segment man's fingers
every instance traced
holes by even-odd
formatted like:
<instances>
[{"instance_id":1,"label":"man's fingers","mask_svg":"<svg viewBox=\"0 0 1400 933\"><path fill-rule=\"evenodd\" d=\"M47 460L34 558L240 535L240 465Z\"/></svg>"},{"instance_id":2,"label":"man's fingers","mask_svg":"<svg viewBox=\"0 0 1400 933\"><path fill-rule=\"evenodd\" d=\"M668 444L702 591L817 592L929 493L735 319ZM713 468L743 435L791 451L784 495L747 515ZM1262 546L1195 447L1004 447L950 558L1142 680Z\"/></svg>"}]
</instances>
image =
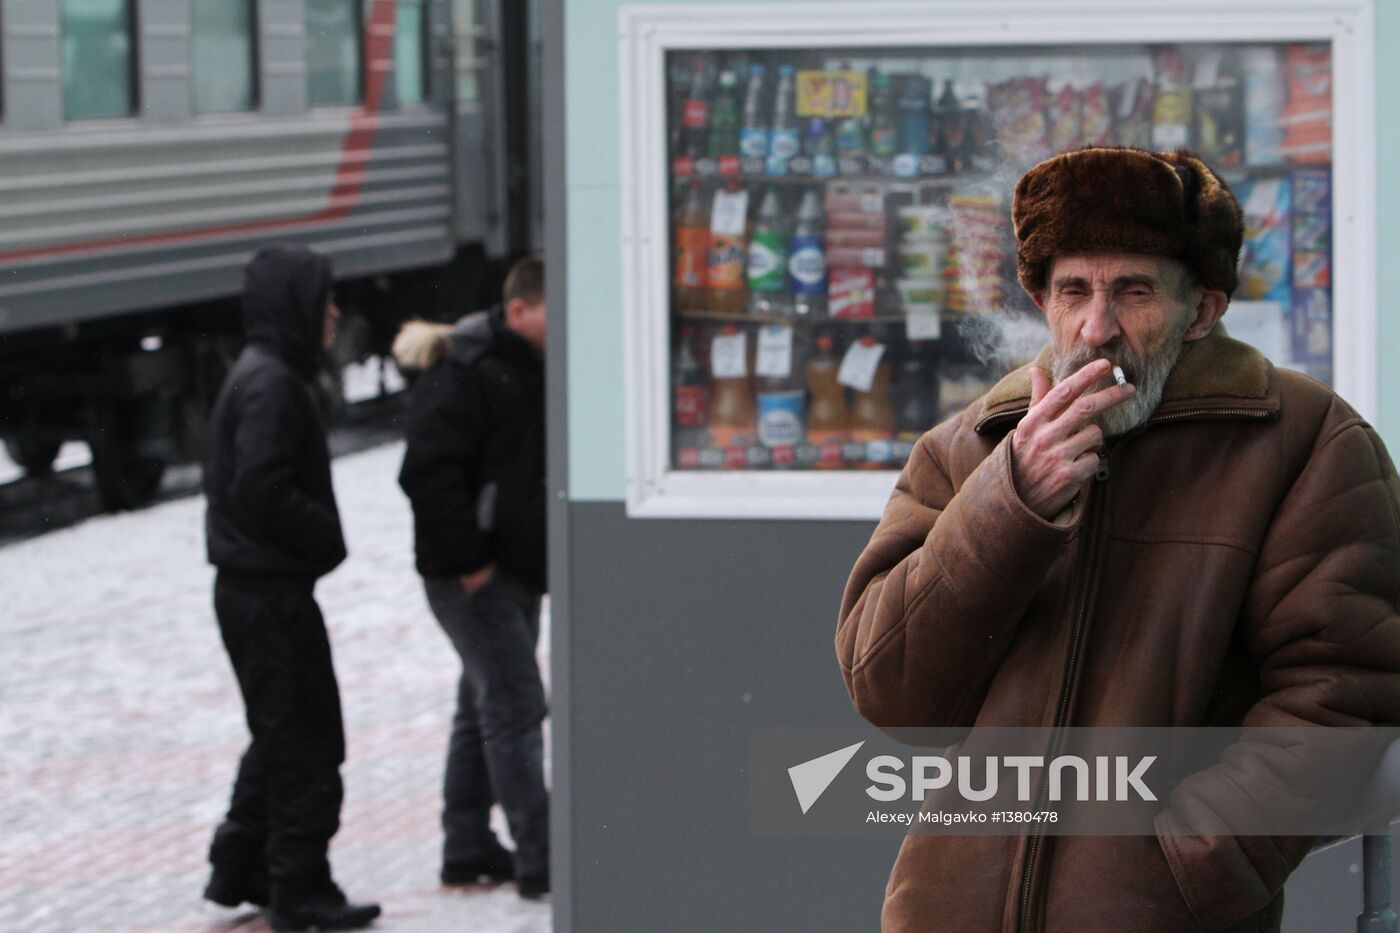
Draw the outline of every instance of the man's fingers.
<instances>
[{"instance_id":1,"label":"man's fingers","mask_svg":"<svg viewBox=\"0 0 1400 933\"><path fill-rule=\"evenodd\" d=\"M1049 391L1051 387L1050 377L1043 369L1033 366L1030 371L1031 383L1031 391L1030 408L1036 407Z\"/></svg>"},{"instance_id":2,"label":"man's fingers","mask_svg":"<svg viewBox=\"0 0 1400 933\"><path fill-rule=\"evenodd\" d=\"M1076 460L1085 453L1093 453L1097 459L1098 452L1103 443L1103 431L1097 424L1089 424L1071 435L1064 443L1066 458L1070 460Z\"/></svg>"},{"instance_id":3,"label":"man's fingers","mask_svg":"<svg viewBox=\"0 0 1400 933\"><path fill-rule=\"evenodd\" d=\"M1046 394L1042 402L1042 417L1052 419L1063 413L1078 397L1082 395L1111 372L1111 364L1108 360L1100 358L1091 362L1062 381Z\"/></svg>"}]
</instances>

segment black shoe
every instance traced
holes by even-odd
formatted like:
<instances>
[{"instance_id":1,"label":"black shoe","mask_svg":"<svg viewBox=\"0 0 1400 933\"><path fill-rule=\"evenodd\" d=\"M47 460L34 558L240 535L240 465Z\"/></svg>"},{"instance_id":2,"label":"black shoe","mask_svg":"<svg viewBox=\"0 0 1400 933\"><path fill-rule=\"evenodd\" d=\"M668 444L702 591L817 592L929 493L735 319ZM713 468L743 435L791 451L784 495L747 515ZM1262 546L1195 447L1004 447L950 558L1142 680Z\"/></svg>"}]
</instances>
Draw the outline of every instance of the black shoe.
<instances>
[{"instance_id":1,"label":"black shoe","mask_svg":"<svg viewBox=\"0 0 1400 933\"><path fill-rule=\"evenodd\" d=\"M216 867L212 872L208 883L203 893L204 898L222 906L233 908L245 902L260 907L268 903L268 882L265 874L242 872Z\"/></svg>"},{"instance_id":2,"label":"black shoe","mask_svg":"<svg viewBox=\"0 0 1400 933\"><path fill-rule=\"evenodd\" d=\"M274 931L298 931L313 928L320 930L349 930L367 927L382 913L379 904L353 904L346 902L343 895L338 898L327 896L269 909L265 915L269 927Z\"/></svg>"},{"instance_id":3,"label":"black shoe","mask_svg":"<svg viewBox=\"0 0 1400 933\"><path fill-rule=\"evenodd\" d=\"M518 894L523 899L533 901L541 900L550 893L550 880L549 875L547 871L538 874L524 875L518 881Z\"/></svg>"},{"instance_id":4,"label":"black shoe","mask_svg":"<svg viewBox=\"0 0 1400 933\"><path fill-rule=\"evenodd\" d=\"M480 883L495 883L515 879L514 859L509 850L501 847L485 856L470 861L445 863L440 873L441 884L450 886L469 885Z\"/></svg>"}]
</instances>

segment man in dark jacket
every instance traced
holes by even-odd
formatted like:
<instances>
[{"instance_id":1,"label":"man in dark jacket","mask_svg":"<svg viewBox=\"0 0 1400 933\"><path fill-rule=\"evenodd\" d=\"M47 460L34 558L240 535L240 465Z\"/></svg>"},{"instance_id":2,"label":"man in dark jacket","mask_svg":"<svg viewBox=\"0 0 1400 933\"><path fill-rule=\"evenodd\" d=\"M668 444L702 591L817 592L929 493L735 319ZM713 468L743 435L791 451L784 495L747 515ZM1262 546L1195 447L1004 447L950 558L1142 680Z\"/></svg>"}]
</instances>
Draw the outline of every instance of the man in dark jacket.
<instances>
[{"instance_id":1,"label":"man in dark jacket","mask_svg":"<svg viewBox=\"0 0 1400 933\"><path fill-rule=\"evenodd\" d=\"M343 561L346 551L332 485L325 433L312 387L339 314L332 301L331 262L304 247L279 245L261 249L246 268L243 313L247 345L230 371L216 401L208 427L204 481L208 502L206 524L209 561L218 568L214 601L221 632L243 696L252 741L242 759L226 819L216 831L209 855L214 870L204 897L224 905L269 903L268 921L273 930L358 928L368 925L380 912L378 905L350 905L331 878L326 849L338 826L343 791L339 770L345 751L340 702L325 625L312 593L315 581Z\"/></svg>"},{"instance_id":2,"label":"man in dark jacket","mask_svg":"<svg viewBox=\"0 0 1400 933\"><path fill-rule=\"evenodd\" d=\"M465 317L447 336L445 358L422 374L410 400L406 453L398 480L414 506L417 563L431 608L461 658L462 668L444 785L442 882L451 885L517 877L521 897L538 898L548 892L548 805L543 779L542 721L547 707L535 655L541 595L545 587L544 398L542 360L545 336L544 268L538 257L518 261L505 280L504 305ZM489 811L496 799L502 804L516 847L514 864L489 827Z\"/></svg>"}]
</instances>

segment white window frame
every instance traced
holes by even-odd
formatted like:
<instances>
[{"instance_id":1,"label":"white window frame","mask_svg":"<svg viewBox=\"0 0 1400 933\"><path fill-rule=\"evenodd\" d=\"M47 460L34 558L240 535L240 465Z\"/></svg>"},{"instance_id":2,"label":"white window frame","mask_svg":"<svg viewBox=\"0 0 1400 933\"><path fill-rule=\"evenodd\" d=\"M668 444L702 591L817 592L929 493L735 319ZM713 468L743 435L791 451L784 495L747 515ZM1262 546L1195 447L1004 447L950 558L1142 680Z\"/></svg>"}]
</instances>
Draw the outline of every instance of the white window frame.
<instances>
[{"instance_id":1,"label":"white window frame","mask_svg":"<svg viewBox=\"0 0 1400 933\"><path fill-rule=\"evenodd\" d=\"M1071 44L1329 41L1333 49L1333 380L1335 389L1367 419L1374 420L1377 408L1376 179L1374 0L1146 0L1125 5L1121 0L985 0L935 0L921 3L782 3L664 6L630 5L620 8L620 157L627 490L628 516L741 519L878 519L897 475L894 471L679 471L670 466L669 235L664 56L671 50L734 48L1005 46Z\"/></svg>"}]
</instances>

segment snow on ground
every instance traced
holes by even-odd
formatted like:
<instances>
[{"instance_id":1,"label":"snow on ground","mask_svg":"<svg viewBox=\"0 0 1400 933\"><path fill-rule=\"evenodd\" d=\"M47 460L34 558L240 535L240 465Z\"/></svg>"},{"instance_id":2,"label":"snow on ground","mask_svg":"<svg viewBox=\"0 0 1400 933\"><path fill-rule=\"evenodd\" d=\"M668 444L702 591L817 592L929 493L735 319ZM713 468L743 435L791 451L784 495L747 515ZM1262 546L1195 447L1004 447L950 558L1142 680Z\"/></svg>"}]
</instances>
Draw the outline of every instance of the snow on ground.
<instances>
[{"instance_id":1,"label":"snow on ground","mask_svg":"<svg viewBox=\"0 0 1400 933\"><path fill-rule=\"evenodd\" d=\"M209 834L221 815L246 734L237 688L219 639L211 605L212 570L204 560L203 500L194 496L137 512L104 516L0 550L0 630L5 658L0 689L0 929L34 932L86 930L261 930L254 913L223 910L200 900ZM333 471L350 550L350 558L317 587L331 635L347 725L346 806L331 856L336 875L352 897L381 899L386 910L377 928L396 931L462 930L537 933L551 929L549 906L522 902L511 887L447 891L438 886L440 780L457 669L455 655L429 612L412 565L411 513L395 482L402 446L396 443L337 460ZM541 668L547 672L547 616L541 643Z\"/></svg>"}]
</instances>

